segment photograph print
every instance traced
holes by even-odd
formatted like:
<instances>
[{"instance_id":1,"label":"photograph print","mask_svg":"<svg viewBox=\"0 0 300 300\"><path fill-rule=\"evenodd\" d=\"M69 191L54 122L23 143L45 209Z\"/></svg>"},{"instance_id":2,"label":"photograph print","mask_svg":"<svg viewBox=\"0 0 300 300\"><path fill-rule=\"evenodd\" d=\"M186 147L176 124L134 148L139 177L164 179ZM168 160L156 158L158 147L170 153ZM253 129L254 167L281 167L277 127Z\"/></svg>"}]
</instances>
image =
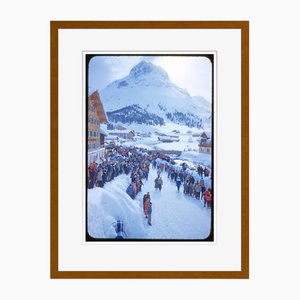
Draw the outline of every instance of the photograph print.
<instances>
[{"instance_id":1,"label":"photograph print","mask_svg":"<svg viewBox=\"0 0 300 300\"><path fill-rule=\"evenodd\" d=\"M214 54L161 54L157 55L121 54L85 54L85 83L86 165L85 238L86 242L105 241L196 241L203 242L214 241L214 182L213 177L214 163L213 159L214 147Z\"/></svg>"}]
</instances>

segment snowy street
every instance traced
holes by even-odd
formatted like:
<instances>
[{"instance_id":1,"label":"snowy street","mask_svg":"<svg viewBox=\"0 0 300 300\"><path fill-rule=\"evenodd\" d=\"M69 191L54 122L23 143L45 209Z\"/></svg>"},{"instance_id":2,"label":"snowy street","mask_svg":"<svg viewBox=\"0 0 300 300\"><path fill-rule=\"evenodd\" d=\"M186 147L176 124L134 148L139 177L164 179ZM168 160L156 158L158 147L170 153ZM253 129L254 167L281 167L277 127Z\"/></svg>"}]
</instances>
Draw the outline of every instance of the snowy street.
<instances>
[{"instance_id":1,"label":"snowy street","mask_svg":"<svg viewBox=\"0 0 300 300\"><path fill-rule=\"evenodd\" d=\"M143 194L149 191L151 196L151 200L153 204L152 222L153 226L148 225L145 217L144 224L146 228L144 238L151 239L201 239L205 238L209 235L210 231L211 210L203 207L203 202L194 198L183 193L183 186L178 193L175 183L170 181L167 177L167 173L163 172L162 177L164 183L161 191L154 189L154 180L157 175L155 169L150 169L150 172L148 181L144 181L144 185L142 191L137 198L141 204L141 214L142 212L142 202Z\"/></svg>"},{"instance_id":2,"label":"snowy street","mask_svg":"<svg viewBox=\"0 0 300 300\"><path fill-rule=\"evenodd\" d=\"M105 186L104 189L98 188L88 191L89 207L89 220L88 224L89 231L94 237L103 238L115 238L115 233L112 224L121 218L124 223L124 227L127 235L126 238L141 239L204 239L210 234L211 220L211 210L202 206L204 202L183 194L183 186L178 193L175 183L168 179L166 172L162 172L163 186L161 191L154 189L154 180L157 176L156 169L150 168L149 179L143 181L142 190L133 201L125 192L125 188L130 181L130 177L126 175L119 176ZM149 226L143 212L143 194L150 192L153 211L152 214L152 226Z\"/></svg>"}]
</instances>

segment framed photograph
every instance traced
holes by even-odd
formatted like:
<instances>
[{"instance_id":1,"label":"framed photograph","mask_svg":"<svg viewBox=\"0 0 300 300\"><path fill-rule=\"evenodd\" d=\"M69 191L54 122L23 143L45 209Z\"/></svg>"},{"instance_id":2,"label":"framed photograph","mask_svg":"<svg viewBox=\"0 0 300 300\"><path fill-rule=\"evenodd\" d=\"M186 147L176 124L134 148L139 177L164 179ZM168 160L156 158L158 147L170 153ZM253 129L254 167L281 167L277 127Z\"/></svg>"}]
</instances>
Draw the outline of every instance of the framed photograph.
<instances>
[{"instance_id":1,"label":"framed photograph","mask_svg":"<svg viewBox=\"0 0 300 300\"><path fill-rule=\"evenodd\" d=\"M249 141L249 25L248 21L52 21L51 25L51 278L249 278Z\"/></svg>"}]
</instances>

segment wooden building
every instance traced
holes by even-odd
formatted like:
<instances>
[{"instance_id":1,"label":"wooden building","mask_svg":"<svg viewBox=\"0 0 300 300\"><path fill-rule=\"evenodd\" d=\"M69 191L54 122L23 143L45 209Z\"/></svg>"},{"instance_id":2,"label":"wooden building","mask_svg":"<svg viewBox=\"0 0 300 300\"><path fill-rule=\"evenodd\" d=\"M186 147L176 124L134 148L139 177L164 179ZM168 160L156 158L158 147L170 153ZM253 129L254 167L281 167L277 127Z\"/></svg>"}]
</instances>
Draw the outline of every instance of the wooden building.
<instances>
[{"instance_id":1,"label":"wooden building","mask_svg":"<svg viewBox=\"0 0 300 300\"><path fill-rule=\"evenodd\" d=\"M106 124L108 121L100 96L98 91L95 91L89 95L88 100L88 128L87 132L88 142L88 162L90 163L98 160L102 157L104 157L104 147L106 132L101 128L101 124Z\"/></svg>"},{"instance_id":2,"label":"wooden building","mask_svg":"<svg viewBox=\"0 0 300 300\"><path fill-rule=\"evenodd\" d=\"M199 148L199 152L204 153L211 153L212 149L211 137L209 133L205 132L203 132L200 136Z\"/></svg>"}]
</instances>

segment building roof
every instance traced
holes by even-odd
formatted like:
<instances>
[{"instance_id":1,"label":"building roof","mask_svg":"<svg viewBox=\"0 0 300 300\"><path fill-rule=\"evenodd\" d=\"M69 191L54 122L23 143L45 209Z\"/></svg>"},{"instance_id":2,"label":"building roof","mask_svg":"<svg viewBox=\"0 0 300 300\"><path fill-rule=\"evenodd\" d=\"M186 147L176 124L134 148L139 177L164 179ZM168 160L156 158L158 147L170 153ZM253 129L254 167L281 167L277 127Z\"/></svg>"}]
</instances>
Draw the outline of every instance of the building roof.
<instances>
[{"instance_id":1,"label":"building roof","mask_svg":"<svg viewBox=\"0 0 300 300\"><path fill-rule=\"evenodd\" d=\"M127 128L123 126L119 125L118 125L116 129L119 130L127 130Z\"/></svg>"},{"instance_id":2,"label":"building roof","mask_svg":"<svg viewBox=\"0 0 300 300\"><path fill-rule=\"evenodd\" d=\"M90 94L89 97L89 101L90 99L95 107L98 117L101 123L108 123L108 119L106 113L105 113L103 105L101 100L100 97L98 90L97 90Z\"/></svg>"},{"instance_id":3,"label":"building roof","mask_svg":"<svg viewBox=\"0 0 300 300\"><path fill-rule=\"evenodd\" d=\"M204 131L201 135L201 137L209 139L211 138L211 134L208 132Z\"/></svg>"},{"instance_id":4,"label":"building roof","mask_svg":"<svg viewBox=\"0 0 300 300\"><path fill-rule=\"evenodd\" d=\"M132 132L133 134L133 131L131 130L120 130L114 129L116 130L108 130L106 131L110 134L117 134L128 133Z\"/></svg>"},{"instance_id":5,"label":"building roof","mask_svg":"<svg viewBox=\"0 0 300 300\"><path fill-rule=\"evenodd\" d=\"M108 136L108 134L105 130L101 129L100 132L100 134L102 134L106 136Z\"/></svg>"}]
</instances>

